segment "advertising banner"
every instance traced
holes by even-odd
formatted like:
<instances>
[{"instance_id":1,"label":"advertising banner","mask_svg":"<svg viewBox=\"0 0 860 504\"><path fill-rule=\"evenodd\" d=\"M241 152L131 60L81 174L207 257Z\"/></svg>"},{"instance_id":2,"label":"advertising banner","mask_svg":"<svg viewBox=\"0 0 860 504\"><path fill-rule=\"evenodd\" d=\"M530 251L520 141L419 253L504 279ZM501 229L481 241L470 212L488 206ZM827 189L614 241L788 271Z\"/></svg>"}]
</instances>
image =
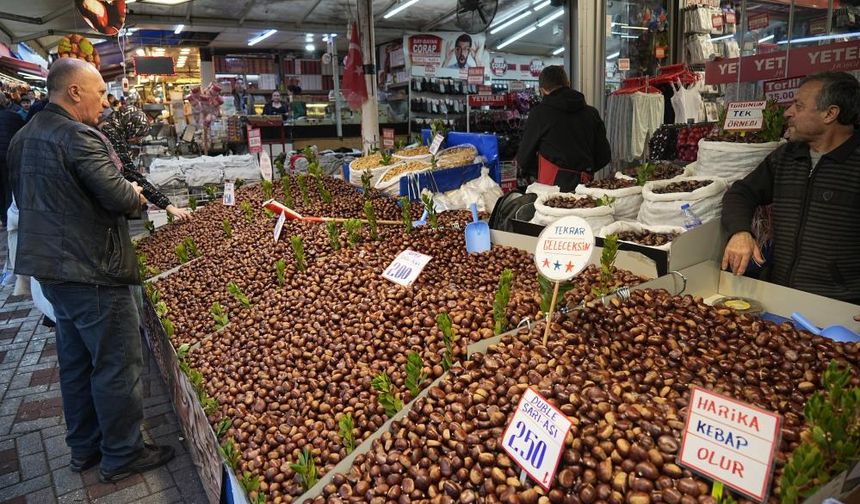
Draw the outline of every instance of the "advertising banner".
<instances>
[{"instance_id":1,"label":"advertising banner","mask_svg":"<svg viewBox=\"0 0 860 504\"><path fill-rule=\"evenodd\" d=\"M506 79L517 80L537 80L541 71L545 66L554 65L563 65L562 59L558 58L534 56L528 56L494 52L490 56L490 65L489 72L494 80Z\"/></svg>"},{"instance_id":2,"label":"advertising banner","mask_svg":"<svg viewBox=\"0 0 860 504\"><path fill-rule=\"evenodd\" d=\"M462 32L436 32L428 33L409 34L404 37L404 49L407 53L407 64L412 65L412 76L430 76L467 79L468 75L468 69L476 67L489 68L489 57L485 47L485 35L481 34L470 35Z\"/></svg>"}]
</instances>

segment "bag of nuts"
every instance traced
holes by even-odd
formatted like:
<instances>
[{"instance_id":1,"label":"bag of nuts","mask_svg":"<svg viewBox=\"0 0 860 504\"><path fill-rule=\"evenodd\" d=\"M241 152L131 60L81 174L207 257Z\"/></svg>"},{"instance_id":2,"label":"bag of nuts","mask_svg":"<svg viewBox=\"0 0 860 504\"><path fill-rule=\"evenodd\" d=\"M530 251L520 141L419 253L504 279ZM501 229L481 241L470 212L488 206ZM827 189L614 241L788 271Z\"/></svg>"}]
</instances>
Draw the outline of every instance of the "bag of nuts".
<instances>
[{"instance_id":1,"label":"bag of nuts","mask_svg":"<svg viewBox=\"0 0 860 504\"><path fill-rule=\"evenodd\" d=\"M698 155L696 163L696 170L699 175L715 176L723 178L729 184L742 178L751 172L773 151L783 142L751 143L741 143L713 141L703 139L699 141Z\"/></svg>"},{"instance_id":2,"label":"bag of nuts","mask_svg":"<svg viewBox=\"0 0 860 504\"><path fill-rule=\"evenodd\" d=\"M600 237L605 237L609 235L614 234L618 236L619 241L628 242L653 248L660 250L668 251L671 246L671 242L679 235L685 231L685 228L672 226L646 226L636 222L623 222L619 221L604 227L596 235Z\"/></svg>"},{"instance_id":3,"label":"bag of nuts","mask_svg":"<svg viewBox=\"0 0 860 504\"><path fill-rule=\"evenodd\" d=\"M531 222L540 225L547 225L565 216L574 215L581 217L587 221L593 230L597 230L613 222L614 205L601 205L596 198L586 195L580 195L567 193L540 194L535 202L535 214Z\"/></svg>"},{"instance_id":4,"label":"bag of nuts","mask_svg":"<svg viewBox=\"0 0 860 504\"><path fill-rule=\"evenodd\" d=\"M403 176L428 170L431 168L430 163L421 161L401 161L385 168L387 168L375 183L374 188L391 196L400 196L400 180Z\"/></svg>"},{"instance_id":5,"label":"bag of nuts","mask_svg":"<svg viewBox=\"0 0 860 504\"><path fill-rule=\"evenodd\" d=\"M643 201L637 219L641 224L650 225L661 225L683 227L685 217L680 207L688 202L693 212L700 218L703 223L720 217L721 213L723 195L727 189L727 184L722 178L710 176L695 176L690 178L648 182L643 187Z\"/></svg>"},{"instance_id":6,"label":"bag of nuts","mask_svg":"<svg viewBox=\"0 0 860 504\"><path fill-rule=\"evenodd\" d=\"M614 216L615 220L626 219L635 220L642 202L642 187L636 184L635 180L620 176L617 172L615 178L597 180L584 184L577 185L574 193L600 198L604 195L614 199Z\"/></svg>"}]
</instances>

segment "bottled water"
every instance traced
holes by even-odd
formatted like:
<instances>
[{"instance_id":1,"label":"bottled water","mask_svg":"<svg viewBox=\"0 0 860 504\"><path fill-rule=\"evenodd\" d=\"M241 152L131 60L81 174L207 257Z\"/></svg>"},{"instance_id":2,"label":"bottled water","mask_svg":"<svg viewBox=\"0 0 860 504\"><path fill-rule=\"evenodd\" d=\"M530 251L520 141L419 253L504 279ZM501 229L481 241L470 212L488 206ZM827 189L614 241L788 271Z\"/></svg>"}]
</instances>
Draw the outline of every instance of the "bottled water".
<instances>
[{"instance_id":1,"label":"bottled water","mask_svg":"<svg viewBox=\"0 0 860 504\"><path fill-rule=\"evenodd\" d=\"M684 227L688 230L696 227L701 225L702 223L701 219L696 215L690 207L690 203L686 203L681 206L681 209L684 215Z\"/></svg>"}]
</instances>

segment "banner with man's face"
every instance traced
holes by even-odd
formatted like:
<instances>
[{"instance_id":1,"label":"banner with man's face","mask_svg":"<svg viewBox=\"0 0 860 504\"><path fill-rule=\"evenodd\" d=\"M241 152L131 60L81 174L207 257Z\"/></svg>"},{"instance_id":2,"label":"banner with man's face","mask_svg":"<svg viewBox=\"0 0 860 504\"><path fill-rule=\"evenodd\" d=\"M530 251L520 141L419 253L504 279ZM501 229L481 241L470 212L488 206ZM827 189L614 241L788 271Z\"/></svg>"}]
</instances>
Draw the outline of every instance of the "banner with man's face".
<instances>
[{"instance_id":1,"label":"banner with man's face","mask_svg":"<svg viewBox=\"0 0 860 504\"><path fill-rule=\"evenodd\" d=\"M428 76L458 78L467 78L468 68L477 67L483 67L486 74L489 63L489 54L485 46L486 38L483 34L472 35L458 32L412 33L404 37L404 50L407 55L407 64L412 67L412 76Z\"/></svg>"}]
</instances>

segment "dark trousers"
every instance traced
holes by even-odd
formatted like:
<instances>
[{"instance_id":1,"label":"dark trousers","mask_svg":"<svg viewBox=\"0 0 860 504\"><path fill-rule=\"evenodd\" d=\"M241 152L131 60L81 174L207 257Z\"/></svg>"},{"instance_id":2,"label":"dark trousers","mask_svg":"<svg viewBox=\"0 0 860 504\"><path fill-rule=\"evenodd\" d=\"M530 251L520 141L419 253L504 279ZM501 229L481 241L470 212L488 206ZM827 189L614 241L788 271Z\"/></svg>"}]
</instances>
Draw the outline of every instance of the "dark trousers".
<instances>
[{"instance_id":1,"label":"dark trousers","mask_svg":"<svg viewBox=\"0 0 860 504\"><path fill-rule=\"evenodd\" d=\"M67 431L66 441L74 458L84 458L101 451L102 455L101 468L106 471L113 470L135 459L144 446L140 430L143 413L140 377L143 363L138 311L128 286L112 287L67 282L63 283L42 283L44 294L53 306L56 315L57 333L57 351L60 368L60 380Z\"/></svg>"}]
</instances>

